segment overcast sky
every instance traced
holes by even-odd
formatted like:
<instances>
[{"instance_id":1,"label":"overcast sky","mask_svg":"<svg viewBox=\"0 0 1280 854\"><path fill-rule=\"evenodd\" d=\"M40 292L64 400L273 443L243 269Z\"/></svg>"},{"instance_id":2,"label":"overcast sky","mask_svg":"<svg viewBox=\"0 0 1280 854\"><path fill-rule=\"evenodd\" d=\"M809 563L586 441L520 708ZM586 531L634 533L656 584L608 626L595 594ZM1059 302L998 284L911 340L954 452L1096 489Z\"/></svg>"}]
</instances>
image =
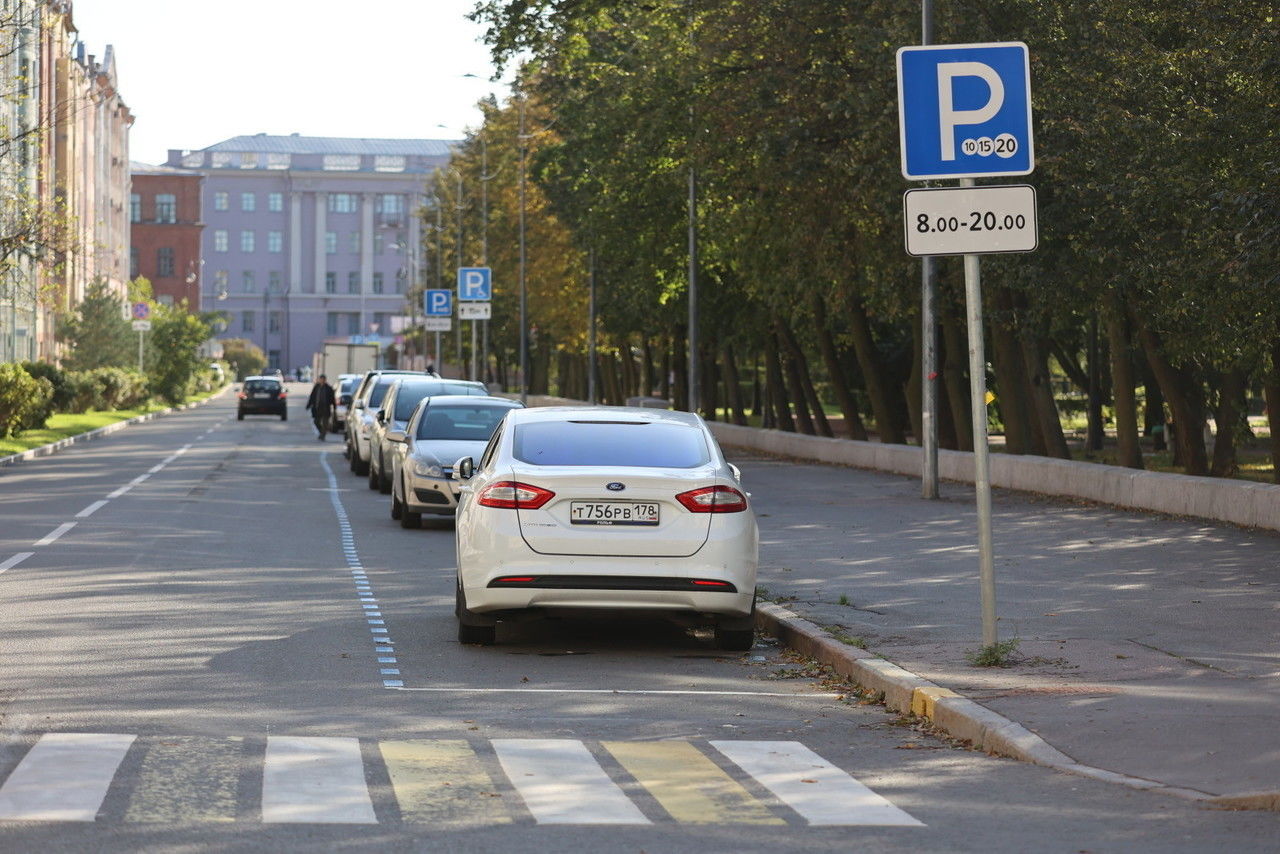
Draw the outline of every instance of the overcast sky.
<instances>
[{"instance_id":1,"label":"overcast sky","mask_svg":"<svg viewBox=\"0 0 1280 854\"><path fill-rule=\"evenodd\" d=\"M208 4L183 0L74 0L74 21L88 52L101 58L106 45L114 45L121 94L136 118L130 137L130 159L153 164L163 163L169 148L198 149L238 135L259 133L392 138L458 138L464 127L478 125L480 115L474 104L492 90L502 99L507 87L488 81L493 72L480 27L464 19L475 0L368 0L362 3L326 3L313 0L217 0Z\"/></svg>"}]
</instances>

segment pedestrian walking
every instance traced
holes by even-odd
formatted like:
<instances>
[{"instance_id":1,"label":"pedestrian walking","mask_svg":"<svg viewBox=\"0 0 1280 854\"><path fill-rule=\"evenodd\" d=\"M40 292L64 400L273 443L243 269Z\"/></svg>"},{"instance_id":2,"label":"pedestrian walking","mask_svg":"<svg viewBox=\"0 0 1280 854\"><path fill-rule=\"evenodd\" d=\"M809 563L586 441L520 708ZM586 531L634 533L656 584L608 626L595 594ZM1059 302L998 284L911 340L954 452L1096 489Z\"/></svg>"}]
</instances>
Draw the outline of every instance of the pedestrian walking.
<instances>
[{"instance_id":1,"label":"pedestrian walking","mask_svg":"<svg viewBox=\"0 0 1280 854\"><path fill-rule=\"evenodd\" d=\"M334 389L327 382L326 375L320 374L310 393L306 407L312 414L313 422L317 430L319 440L324 441L327 433L330 416L336 401Z\"/></svg>"}]
</instances>

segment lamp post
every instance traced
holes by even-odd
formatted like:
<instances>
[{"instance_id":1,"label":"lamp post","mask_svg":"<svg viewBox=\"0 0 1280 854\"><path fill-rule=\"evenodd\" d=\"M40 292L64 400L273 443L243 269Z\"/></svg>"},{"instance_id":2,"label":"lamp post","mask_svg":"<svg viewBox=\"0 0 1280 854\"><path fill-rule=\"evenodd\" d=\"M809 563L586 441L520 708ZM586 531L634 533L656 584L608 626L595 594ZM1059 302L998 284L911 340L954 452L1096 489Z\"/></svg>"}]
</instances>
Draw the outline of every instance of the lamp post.
<instances>
[{"instance_id":1,"label":"lamp post","mask_svg":"<svg viewBox=\"0 0 1280 854\"><path fill-rule=\"evenodd\" d=\"M519 217L518 221L519 239L519 316L520 320L519 355L521 394L521 402L527 405L528 393L527 370L528 353L527 330L526 255L526 177L527 143L528 136L525 132L525 116L526 100L522 92L520 100L518 140L519 144Z\"/></svg>"}]
</instances>

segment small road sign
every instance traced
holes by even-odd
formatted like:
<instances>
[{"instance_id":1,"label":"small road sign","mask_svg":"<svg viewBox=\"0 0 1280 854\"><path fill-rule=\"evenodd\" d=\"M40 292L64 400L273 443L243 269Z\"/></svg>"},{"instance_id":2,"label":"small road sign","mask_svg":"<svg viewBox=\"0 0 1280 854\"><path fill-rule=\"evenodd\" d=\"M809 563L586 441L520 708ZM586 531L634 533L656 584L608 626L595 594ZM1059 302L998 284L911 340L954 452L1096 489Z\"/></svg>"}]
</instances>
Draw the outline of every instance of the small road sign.
<instances>
[{"instance_id":1,"label":"small road sign","mask_svg":"<svg viewBox=\"0 0 1280 854\"><path fill-rule=\"evenodd\" d=\"M134 320L148 320L150 315L150 305L145 302L134 302L131 306L131 315Z\"/></svg>"},{"instance_id":2,"label":"small road sign","mask_svg":"<svg viewBox=\"0 0 1280 854\"><path fill-rule=\"evenodd\" d=\"M1035 189L1028 185L993 186L982 186L908 190L904 195L905 240L907 253L914 256L957 255L1027 252L1034 251L1038 245L1037 203Z\"/></svg>"},{"instance_id":3,"label":"small road sign","mask_svg":"<svg viewBox=\"0 0 1280 854\"><path fill-rule=\"evenodd\" d=\"M459 305L459 320L486 320L491 318L491 302L477 302L475 303L463 303Z\"/></svg>"},{"instance_id":4,"label":"small road sign","mask_svg":"<svg viewBox=\"0 0 1280 854\"><path fill-rule=\"evenodd\" d=\"M151 320L134 320L132 323L132 329L135 331L143 332L151 330Z\"/></svg>"},{"instance_id":5,"label":"small road sign","mask_svg":"<svg viewBox=\"0 0 1280 854\"><path fill-rule=\"evenodd\" d=\"M961 45L937 45L902 47L897 53L902 174L910 180L1026 175L1034 169L1028 48L1021 42Z\"/></svg>"},{"instance_id":6,"label":"small road sign","mask_svg":"<svg viewBox=\"0 0 1280 854\"><path fill-rule=\"evenodd\" d=\"M429 316L424 318L423 328L425 331L444 332L450 331L452 326L451 317L437 317Z\"/></svg>"},{"instance_id":7,"label":"small road sign","mask_svg":"<svg viewBox=\"0 0 1280 854\"><path fill-rule=\"evenodd\" d=\"M423 305L424 314L428 317L448 317L452 315L453 292L447 289L429 289L424 292Z\"/></svg>"},{"instance_id":8,"label":"small road sign","mask_svg":"<svg viewBox=\"0 0 1280 854\"><path fill-rule=\"evenodd\" d=\"M487 301L492 299L492 288L491 269L487 267L460 267L457 271L457 287L459 301Z\"/></svg>"}]
</instances>

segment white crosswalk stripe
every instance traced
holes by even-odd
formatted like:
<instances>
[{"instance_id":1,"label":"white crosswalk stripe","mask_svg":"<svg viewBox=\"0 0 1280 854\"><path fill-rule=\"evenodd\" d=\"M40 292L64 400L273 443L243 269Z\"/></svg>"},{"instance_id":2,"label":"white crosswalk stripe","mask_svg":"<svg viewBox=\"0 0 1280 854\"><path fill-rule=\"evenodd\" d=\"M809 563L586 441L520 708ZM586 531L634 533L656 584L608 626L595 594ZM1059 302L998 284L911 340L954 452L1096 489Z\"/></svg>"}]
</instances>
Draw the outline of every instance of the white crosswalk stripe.
<instances>
[{"instance_id":1,"label":"white crosswalk stripe","mask_svg":"<svg viewBox=\"0 0 1280 854\"><path fill-rule=\"evenodd\" d=\"M566 739L496 739L492 743L504 771L539 824L647 824L651 823L611 779L581 741Z\"/></svg>"},{"instance_id":2,"label":"white crosswalk stripe","mask_svg":"<svg viewBox=\"0 0 1280 854\"><path fill-rule=\"evenodd\" d=\"M358 739L323 737L269 737L267 745L263 776L262 815L263 823L323 823L366 824L377 823L366 784Z\"/></svg>"},{"instance_id":3,"label":"white crosswalk stripe","mask_svg":"<svg viewBox=\"0 0 1280 854\"><path fill-rule=\"evenodd\" d=\"M109 734L54 733L42 735L0 788L0 820L64 821L93 822L118 768L134 739L135 735Z\"/></svg>"}]
</instances>

